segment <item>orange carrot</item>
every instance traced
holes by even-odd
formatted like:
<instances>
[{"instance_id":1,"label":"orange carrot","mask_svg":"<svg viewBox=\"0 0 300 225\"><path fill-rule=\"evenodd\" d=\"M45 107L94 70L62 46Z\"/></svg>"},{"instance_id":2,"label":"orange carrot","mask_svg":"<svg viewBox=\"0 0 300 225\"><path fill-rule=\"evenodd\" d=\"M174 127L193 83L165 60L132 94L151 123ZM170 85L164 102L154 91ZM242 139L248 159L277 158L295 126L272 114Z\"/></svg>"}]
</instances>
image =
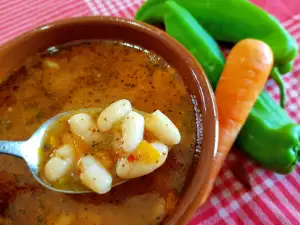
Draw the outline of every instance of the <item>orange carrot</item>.
<instances>
[{"instance_id":1,"label":"orange carrot","mask_svg":"<svg viewBox=\"0 0 300 225\"><path fill-rule=\"evenodd\" d=\"M219 144L218 151L214 159L212 171L209 178L209 185L211 186L207 192L207 196L212 188L214 181L218 174L226 157L235 141L251 110L258 96L263 89L273 65L273 55L272 51L268 45L261 41L252 39L245 39L236 44L228 55L225 66L215 92L219 119Z\"/></svg>"},{"instance_id":2,"label":"orange carrot","mask_svg":"<svg viewBox=\"0 0 300 225\"><path fill-rule=\"evenodd\" d=\"M219 118L220 135L219 146L218 150L219 154L226 156L233 144L238 134L245 122L258 96L263 89L273 65L273 55L272 51L268 45L261 41L250 39L245 39L236 44L229 54L215 93Z\"/></svg>"}]
</instances>

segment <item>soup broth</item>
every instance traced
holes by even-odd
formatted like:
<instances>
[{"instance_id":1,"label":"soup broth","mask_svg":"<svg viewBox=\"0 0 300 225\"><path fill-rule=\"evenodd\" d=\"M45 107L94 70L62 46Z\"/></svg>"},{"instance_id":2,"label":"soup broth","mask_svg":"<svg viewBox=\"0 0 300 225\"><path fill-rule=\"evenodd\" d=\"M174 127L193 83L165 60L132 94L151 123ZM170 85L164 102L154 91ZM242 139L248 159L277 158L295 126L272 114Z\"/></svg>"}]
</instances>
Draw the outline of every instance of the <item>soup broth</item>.
<instances>
[{"instance_id":1,"label":"soup broth","mask_svg":"<svg viewBox=\"0 0 300 225\"><path fill-rule=\"evenodd\" d=\"M151 174L135 179L114 188L108 194L100 195L94 193L81 195L68 195L49 191L38 184L30 173L25 163L20 159L5 155L0 155L0 224L64 225L62 224L79 225L111 224L126 225L160 224L167 215L171 213L180 198L195 156L196 134L196 122L192 100L186 89L180 76L169 64L156 54L126 43L117 41L95 41L87 43L78 43L50 49L47 53L35 56L28 60L22 68L12 74L8 80L0 86L0 140L27 140L40 125L50 118L62 112L83 108L103 108L111 103L120 99L128 99L134 107L145 112L149 113L159 109L169 117L180 131L182 137L180 143L172 148L165 163Z\"/></svg>"}]
</instances>

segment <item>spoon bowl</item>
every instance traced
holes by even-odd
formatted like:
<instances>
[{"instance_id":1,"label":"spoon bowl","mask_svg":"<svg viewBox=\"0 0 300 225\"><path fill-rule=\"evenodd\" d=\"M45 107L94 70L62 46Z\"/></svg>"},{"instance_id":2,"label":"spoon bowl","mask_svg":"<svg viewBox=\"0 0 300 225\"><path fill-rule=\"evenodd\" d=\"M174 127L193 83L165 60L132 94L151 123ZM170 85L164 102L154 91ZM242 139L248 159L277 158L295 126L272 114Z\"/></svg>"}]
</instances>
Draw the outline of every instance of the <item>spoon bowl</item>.
<instances>
[{"instance_id":1,"label":"spoon bowl","mask_svg":"<svg viewBox=\"0 0 300 225\"><path fill-rule=\"evenodd\" d=\"M93 192L87 189L85 190L71 190L54 188L49 184L42 179L41 178L39 172L39 152L41 147L43 143L43 140L47 132L51 126L55 125L56 122L63 117L74 115L75 113L93 111L97 110L98 111L102 110L98 108L96 109L92 108L87 109L73 110L61 113L55 116L48 120L41 126L39 128L27 141L0 141L0 154L6 154L15 156L23 159L27 164L31 172L36 180L43 186L48 189L52 191L68 194L83 194ZM113 185L113 187L121 184L127 181L124 180L120 182Z\"/></svg>"}]
</instances>

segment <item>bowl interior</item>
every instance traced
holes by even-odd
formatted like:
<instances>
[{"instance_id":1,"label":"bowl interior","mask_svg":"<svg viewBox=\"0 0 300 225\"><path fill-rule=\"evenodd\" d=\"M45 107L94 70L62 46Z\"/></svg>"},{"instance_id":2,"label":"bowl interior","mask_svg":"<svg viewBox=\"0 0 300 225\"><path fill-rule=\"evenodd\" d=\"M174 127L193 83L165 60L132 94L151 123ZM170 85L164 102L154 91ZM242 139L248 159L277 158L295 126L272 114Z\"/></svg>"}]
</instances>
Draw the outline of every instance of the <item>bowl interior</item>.
<instances>
[{"instance_id":1,"label":"bowl interior","mask_svg":"<svg viewBox=\"0 0 300 225\"><path fill-rule=\"evenodd\" d=\"M164 224L184 224L193 214L199 203L204 201L206 197L204 195L207 182L208 183L211 164L216 150L218 137L217 132L217 116L213 92L207 79L203 71L199 65L189 52L181 45L163 31L152 26L131 20L121 18L109 17L84 17L80 18L72 19L57 22L35 29L20 36L0 47L0 84L6 79L10 73L24 63L27 58L45 50L49 47L59 45L78 40L105 39L112 39L120 40L141 46L146 49L153 51L164 58L169 64L175 68L182 77L189 92L196 101L203 128L202 130L198 129L200 158L196 164L184 193L173 214L166 218Z\"/></svg>"}]
</instances>

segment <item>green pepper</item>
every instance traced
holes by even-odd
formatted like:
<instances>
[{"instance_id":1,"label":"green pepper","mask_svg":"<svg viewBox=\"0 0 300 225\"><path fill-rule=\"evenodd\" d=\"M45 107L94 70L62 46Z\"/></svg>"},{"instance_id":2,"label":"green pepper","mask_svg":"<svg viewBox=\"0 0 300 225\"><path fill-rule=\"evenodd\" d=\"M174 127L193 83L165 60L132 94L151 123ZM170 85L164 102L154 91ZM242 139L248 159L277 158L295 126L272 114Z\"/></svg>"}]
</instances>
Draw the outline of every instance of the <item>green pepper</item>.
<instances>
[{"instance_id":1,"label":"green pepper","mask_svg":"<svg viewBox=\"0 0 300 225\"><path fill-rule=\"evenodd\" d=\"M298 46L296 41L284 28L276 18L270 15L262 9L247 1L237 0L201 0L197 1L193 0L174 0L188 10L214 39L234 43L246 38L252 38L264 41L271 47L274 54L275 62L277 64L283 65L288 63L296 57L298 52ZM150 23L162 22L164 18L164 4L167 0L148 0L138 11L135 17L138 20Z\"/></svg>"},{"instance_id":2,"label":"green pepper","mask_svg":"<svg viewBox=\"0 0 300 225\"><path fill-rule=\"evenodd\" d=\"M300 160L300 127L298 124L294 124L285 111L279 107L277 103L269 96L267 92L263 91L257 100L249 116L240 133L236 142L239 147L257 161L267 168L276 172L285 174L292 172L296 165L297 159Z\"/></svg>"},{"instance_id":3,"label":"green pepper","mask_svg":"<svg viewBox=\"0 0 300 225\"><path fill-rule=\"evenodd\" d=\"M188 11L184 9L174 2L169 2L169 0L166 4L166 12L164 17L164 21L166 32L183 44L194 56L201 64L202 67L206 74L210 77L210 81L211 85L215 88L219 79L219 75L221 74L224 67L225 61L224 56L215 40L204 30L192 16ZM181 28L185 28L184 30Z\"/></svg>"},{"instance_id":4,"label":"green pepper","mask_svg":"<svg viewBox=\"0 0 300 225\"><path fill-rule=\"evenodd\" d=\"M277 65L278 71L279 69L280 74L285 74L292 71L294 64L294 60L293 60L288 63L280 65Z\"/></svg>"},{"instance_id":5,"label":"green pepper","mask_svg":"<svg viewBox=\"0 0 300 225\"><path fill-rule=\"evenodd\" d=\"M279 173L289 173L295 168L300 151L300 126L293 123L285 111L264 91L259 97L244 126L237 140L237 144L254 159L266 167ZM167 33L184 45L195 57L203 67L204 71L208 71L207 76L212 83L212 87L215 89L225 64L220 54L220 50L217 44L213 39L189 12L184 8L172 1L167 1L165 4L164 22ZM209 49L208 46L214 46Z\"/></svg>"}]
</instances>

